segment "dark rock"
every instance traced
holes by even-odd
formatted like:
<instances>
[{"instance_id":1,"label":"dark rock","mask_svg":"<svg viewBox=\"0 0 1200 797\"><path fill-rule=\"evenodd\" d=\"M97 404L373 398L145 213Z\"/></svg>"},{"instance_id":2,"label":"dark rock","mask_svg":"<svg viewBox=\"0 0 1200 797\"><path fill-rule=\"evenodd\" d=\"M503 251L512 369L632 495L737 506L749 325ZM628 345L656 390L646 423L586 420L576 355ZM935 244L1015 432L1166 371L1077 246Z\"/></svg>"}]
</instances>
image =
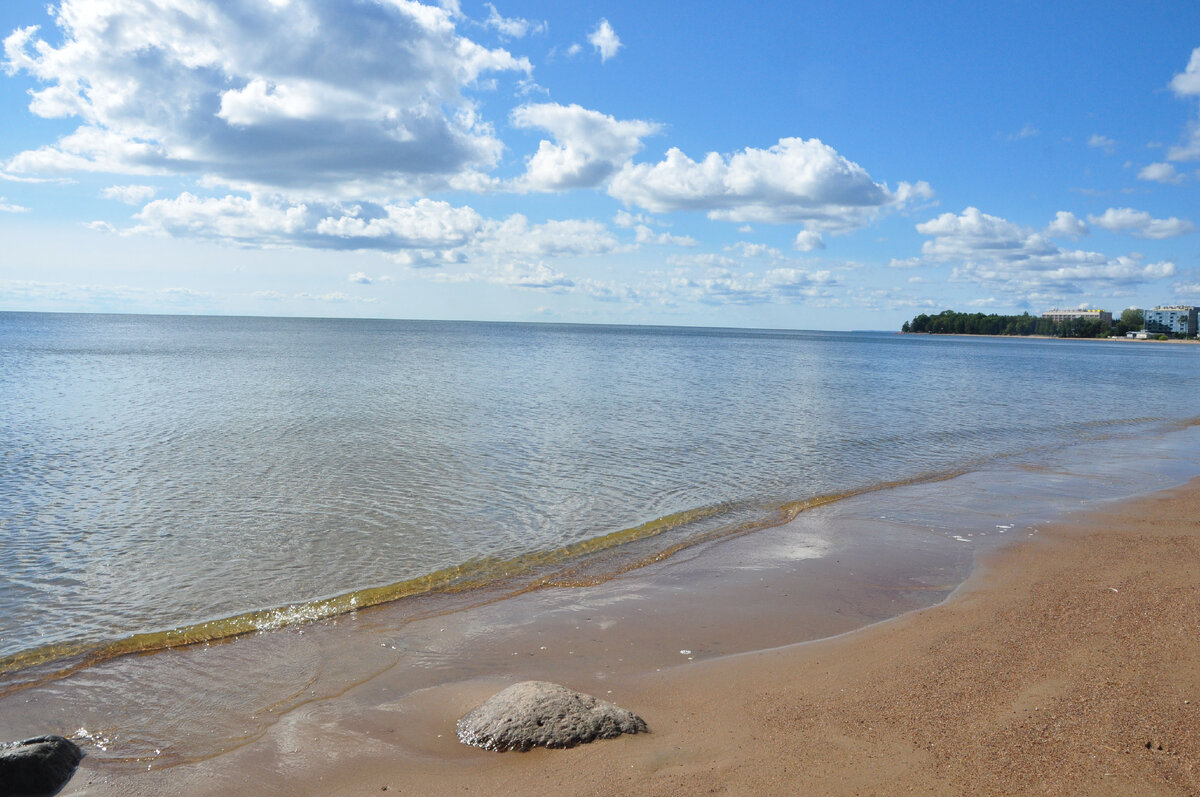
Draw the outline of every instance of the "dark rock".
<instances>
[{"instance_id":1,"label":"dark rock","mask_svg":"<svg viewBox=\"0 0 1200 797\"><path fill-rule=\"evenodd\" d=\"M0 744L0 797L29 797L55 794L69 781L84 753L76 744L61 736L51 735Z\"/></svg>"},{"instance_id":2,"label":"dark rock","mask_svg":"<svg viewBox=\"0 0 1200 797\"><path fill-rule=\"evenodd\" d=\"M567 748L598 739L612 738L625 733L647 732L646 723L638 716L609 702L549 682L527 681L509 686L460 719L457 724L458 737L462 743L497 751L519 750L526 751L535 746L551 748Z\"/></svg>"}]
</instances>

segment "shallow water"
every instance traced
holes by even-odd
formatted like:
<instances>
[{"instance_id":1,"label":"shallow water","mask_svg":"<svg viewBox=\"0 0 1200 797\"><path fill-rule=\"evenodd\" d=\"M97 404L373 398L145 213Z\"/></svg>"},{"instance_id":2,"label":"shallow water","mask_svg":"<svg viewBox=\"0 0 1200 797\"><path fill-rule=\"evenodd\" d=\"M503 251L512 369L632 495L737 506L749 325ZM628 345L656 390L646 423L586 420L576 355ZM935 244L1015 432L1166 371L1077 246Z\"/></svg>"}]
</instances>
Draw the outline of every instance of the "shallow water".
<instances>
[{"instance_id":1,"label":"shallow water","mask_svg":"<svg viewBox=\"0 0 1200 797\"><path fill-rule=\"evenodd\" d=\"M806 502L1014 462L1034 466L1065 446L1151 439L1200 417L1200 346L1065 341L937 338L883 334L344 320L0 314L0 671L115 644L120 651L303 621L396 595L509 579L594 583L684 545L784 521Z\"/></svg>"}]
</instances>

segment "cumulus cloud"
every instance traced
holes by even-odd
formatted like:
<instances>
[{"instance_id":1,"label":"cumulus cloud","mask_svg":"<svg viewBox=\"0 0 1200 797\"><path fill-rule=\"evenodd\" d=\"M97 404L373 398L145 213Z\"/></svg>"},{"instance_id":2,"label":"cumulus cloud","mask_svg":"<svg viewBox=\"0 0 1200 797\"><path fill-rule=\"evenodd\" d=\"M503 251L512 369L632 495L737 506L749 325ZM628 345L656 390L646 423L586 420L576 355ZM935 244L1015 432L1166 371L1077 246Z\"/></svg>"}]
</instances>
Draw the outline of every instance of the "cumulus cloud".
<instances>
[{"instance_id":1,"label":"cumulus cloud","mask_svg":"<svg viewBox=\"0 0 1200 797\"><path fill-rule=\"evenodd\" d=\"M484 21L485 26L495 29L502 37L511 38L522 38L526 35L544 33L548 27L546 22L533 22L524 18L514 17L509 18L503 17L492 3L484 4L489 10L489 17Z\"/></svg>"},{"instance_id":2,"label":"cumulus cloud","mask_svg":"<svg viewBox=\"0 0 1200 797\"><path fill-rule=\"evenodd\" d=\"M668 286L671 292L681 300L710 305L788 303L825 295L830 287L838 284L837 278L829 271L810 272L799 268L786 267L769 269L760 274L752 272L741 273L725 270L715 270L703 276L676 276L669 281Z\"/></svg>"},{"instance_id":3,"label":"cumulus cloud","mask_svg":"<svg viewBox=\"0 0 1200 797\"><path fill-rule=\"evenodd\" d=\"M1200 96L1200 47L1196 47L1193 51L1185 71L1174 76L1170 84L1173 91L1180 96Z\"/></svg>"},{"instance_id":4,"label":"cumulus cloud","mask_svg":"<svg viewBox=\"0 0 1200 797\"><path fill-rule=\"evenodd\" d=\"M473 243L475 255L486 255L495 259L508 259L519 257L533 260L554 256L572 256L605 254L618 248L619 243L604 224L590 220L552 220L539 224L531 224L523 214L515 214L502 221L488 221Z\"/></svg>"},{"instance_id":5,"label":"cumulus cloud","mask_svg":"<svg viewBox=\"0 0 1200 797\"><path fill-rule=\"evenodd\" d=\"M1200 97L1200 46L1192 51L1190 59L1185 71L1174 76L1169 86L1177 96L1185 98ZM1200 159L1200 118L1196 118L1189 124L1183 143L1169 148L1167 156L1170 161L1187 161Z\"/></svg>"},{"instance_id":6,"label":"cumulus cloud","mask_svg":"<svg viewBox=\"0 0 1200 797\"><path fill-rule=\"evenodd\" d=\"M642 138L660 132L661 125L635 120L617 120L610 116L574 104L567 106L554 103L522 105L511 113L513 126L526 129L535 128L548 131L554 142L542 140L536 153L528 159L525 174L510 184L514 191L556 191L597 186L606 180L642 148Z\"/></svg>"},{"instance_id":7,"label":"cumulus cloud","mask_svg":"<svg viewBox=\"0 0 1200 797\"><path fill-rule=\"evenodd\" d=\"M1075 239L1087 234L1089 231L1087 226L1071 212L1063 211L1057 211L1055 219L1045 228L1045 234L1049 237L1063 237Z\"/></svg>"},{"instance_id":8,"label":"cumulus cloud","mask_svg":"<svg viewBox=\"0 0 1200 797\"><path fill-rule=\"evenodd\" d=\"M443 248L413 249L398 252L392 257L401 264L419 268L453 266L456 272L440 278L453 281L470 279L470 274L462 271L459 265L476 274L494 273L497 268L511 266L527 267L548 259L585 257L607 254L620 249L620 243L604 224L596 221L575 219L553 220L535 224L522 214L514 214L502 220L488 220L481 224L470 240L459 246Z\"/></svg>"},{"instance_id":9,"label":"cumulus cloud","mask_svg":"<svg viewBox=\"0 0 1200 797\"><path fill-rule=\"evenodd\" d=\"M52 145L17 154L3 168L14 175L56 175L80 170L132 174L193 174L225 185L287 191L320 189L327 194L361 192L364 186L385 187L394 193L450 184L460 175L493 166L502 146L464 93L488 73L529 73L531 64L502 49L488 49L456 33L452 10L411 1L347 4L339 0L296 0L266 3L255 0L164 0L151 3L100 3L64 0L54 13L63 40L57 45L39 37L37 26L20 28L4 39L5 67L10 73L24 72L47 86L31 92L30 111L46 118L79 117L81 126Z\"/></svg>"},{"instance_id":10,"label":"cumulus cloud","mask_svg":"<svg viewBox=\"0 0 1200 797\"><path fill-rule=\"evenodd\" d=\"M1113 258L1098 252L1064 249L1054 245L1044 233L968 207L960 214L946 213L916 226L917 231L932 238L922 245L921 263L953 265L952 279L978 283L1017 296L1027 296L1038 291L1053 291L1057 293L1079 293L1085 290L1131 286L1153 281L1175 274L1175 264L1170 262L1143 263L1140 255L1134 254ZM1097 224L1097 217L1089 217L1089 223Z\"/></svg>"},{"instance_id":11,"label":"cumulus cloud","mask_svg":"<svg viewBox=\"0 0 1200 797\"><path fill-rule=\"evenodd\" d=\"M1154 219L1148 212L1135 210L1131 208L1109 208L1101 216L1089 215L1087 220L1093 225L1114 232L1128 232L1136 237L1151 239L1161 239L1179 236L1194 231L1194 225L1189 221L1173 217L1166 219Z\"/></svg>"},{"instance_id":12,"label":"cumulus cloud","mask_svg":"<svg viewBox=\"0 0 1200 797\"><path fill-rule=\"evenodd\" d=\"M614 176L608 190L616 199L657 213L678 210L705 210L712 219L738 222L803 223L808 230L842 232L866 225L882 211L901 207L911 200L933 196L927 183L901 183L896 192L873 180L861 166L847 159L817 139L786 138L768 149L747 148L727 158L711 152L700 162L694 161L677 148L671 148L659 164L629 164Z\"/></svg>"},{"instance_id":13,"label":"cumulus cloud","mask_svg":"<svg viewBox=\"0 0 1200 797\"><path fill-rule=\"evenodd\" d=\"M714 253L700 253L684 255L673 255L667 258L666 262L671 266L734 269L740 266L741 262L735 258Z\"/></svg>"},{"instance_id":14,"label":"cumulus cloud","mask_svg":"<svg viewBox=\"0 0 1200 797\"><path fill-rule=\"evenodd\" d=\"M1170 184L1180 184L1183 180L1183 176L1176 171L1176 167L1172 164L1167 162L1156 162L1148 165L1142 168L1137 175L1138 179Z\"/></svg>"},{"instance_id":15,"label":"cumulus cloud","mask_svg":"<svg viewBox=\"0 0 1200 797\"><path fill-rule=\"evenodd\" d=\"M177 198L156 200L146 205L136 216L141 223L130 232L168 234L173 236L218 239L254 246L302 246L321 249L380 250L450 248L462 245L471 239L482 225L482 218L471 208L453 206L445 202L423 199L411 204L384 204L359 203L354 205L293 203L281 198L227 196L218 198L202 198L186 192Z\"/></svg>"},{"instance_id":16,"label":"cumulus cloud","mask_svg":"<svg viewBox=\"0 0 1200 797\"><path fill-rule=\"evenodd\" d=\"M615 215L613 221L616 226L627 229L631 229L640 225L645 225L653 223L652 217L641 214L632 214L625 210L619 209Z\"/></svg>"},{"instance_id":17,"label":"cumulus cloud","mask_svg":"<svg viewBox=\"0 0 1200 797\"><path fill-rule=\"evenodd\" d=\"M138 205L152 198L157 192L156 187L145 185L134 185L117 185L106 187L102 192L103 198L114 199L123 203L133 205Z\"/></svg>"},{"instance_id":18,"label":"cumulus cloud","mask_svg":"<svg viewBox=\"0 0 1200 797\"><path fill-rule=\"evenodd\" d=\"M725 247L725 251L736 252L743 258L773 258L777 259L783 257L783 253L779 250L766 244L740 241L732 245Z\"/></svg>"},{"instance_id":19,"label":"cumulus cloud","mask_svg":"<svg viewBox=\"0 0 1200 797\"><path fill-rule=\"evenodd\" d=\"M803 230L797 234L793 245L797 250L805 252L825 248L825 244L821 233L814 230Z\"/></svg>"},{"instance_id":20,"label":"cumulus cloud","mask_svg":"<svg viewBox=\"0 0 1200 797\"><path fill-rule=\"evenodd\" d=\"M373 281L365 272L356 272L348 276L348 281L353 284L371 285Z\"/></svg>"},{"instance_id":21,"label":"cumulus cloud","mask_svg":"<svg viewBox=\"0 0 1200 797\"><path fill-rule=\"evenodd\" d=\"M467 273L453 274L440 272L431 277L438 282L482 282L531 291L584 296L599 301L656 307L698 304L711 306L780 303L798 303L827 296L840 282L828 271L810 272L802 269L786 267L743 273L721 268L704 268L700 274L688 269L646 275L635 284L587 277L575 278L542 263L530 264L508 264Z\"/></svg>"},{"instance_id":22,"label":"cumulus cloud","mask_svg":"<svg viewBox=\"0 0 1200 797\"><path fill-rule=\"evenodd\" d=\"M607 19L602 18L595 29L588 35L587 40L593 46L604 62L615 56L622 45L621 41Z\"/></svg>"},{"instance_id":23,"label":"cumulus cloud","mask_svg":"<svg viewBox=\"0 0 1200 797\"><path fill-rule=\"evenodd\" d=\"M665 232L656 232L646 225L638 225L634 228L636 243L641 244L672 245L690 248L697 246L698 242L690 236L680 236Z\"/></svg>"}]
</instances>

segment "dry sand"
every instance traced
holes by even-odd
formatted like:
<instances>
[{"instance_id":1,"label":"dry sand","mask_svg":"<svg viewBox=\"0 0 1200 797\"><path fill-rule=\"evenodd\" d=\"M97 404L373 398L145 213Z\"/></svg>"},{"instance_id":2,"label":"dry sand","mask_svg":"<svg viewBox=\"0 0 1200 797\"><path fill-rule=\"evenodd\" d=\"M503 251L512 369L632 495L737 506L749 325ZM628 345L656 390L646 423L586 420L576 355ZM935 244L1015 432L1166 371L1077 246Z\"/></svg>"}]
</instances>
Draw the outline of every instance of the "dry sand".
<instances>
[{"instance_id":1,"label":"dry sand","mask_svg":"<svg viewBox=\"0 0 1200 797\"><path fill-rule=\"evenodd\" d=\"M993 552L947 602L831 639L694 663L659 672L620 678L610 698L645 717L652 732L560 751L496 754L461 746L453 738L453 719L497 689L494 683L471 683L428 690L393 707L356 717L314 705L243 750L134 779L90 779L85 766L65 793L506 794L1198 794L1200 789L1200 532L1199 479L1184 487L1110 506L1043 530L1038 538ZM446 729L443 738L413 742L404 729L416 717ZM256 760L268 773L252 776Z\"/></svg>"}]
</instances>

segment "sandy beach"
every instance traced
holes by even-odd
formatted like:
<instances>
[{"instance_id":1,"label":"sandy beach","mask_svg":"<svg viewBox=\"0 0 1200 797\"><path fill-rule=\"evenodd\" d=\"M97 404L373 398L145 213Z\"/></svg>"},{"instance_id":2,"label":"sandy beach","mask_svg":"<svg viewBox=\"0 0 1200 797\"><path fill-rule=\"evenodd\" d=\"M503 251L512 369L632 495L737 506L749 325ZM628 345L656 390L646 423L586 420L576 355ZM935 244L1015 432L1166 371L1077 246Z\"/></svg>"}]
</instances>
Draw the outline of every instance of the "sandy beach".
<instances>
[{"instance_id":1,"label":"sandy beach","mask_svg":"<svg viewBox=\"0 0 1200 797\"><path fill-rule=\"evenodd\" d=\"M135 775L110 775L85 763L63 794L262 793L314 794L499 794L536 792L558 794L880 794L915 793L1193 794L1200 790L1198 713L1200 702L1200 479L1186 485L1078 515L983 556L966 582L942 603L828 639L610 677L605 696L645 717L652 732L561 751L497 754L464 747L453 738L454 720L513 678L476 678L395 695L395 675L382 675L339 695L294 710L261 736L217 757ZM577 669L565 668L563 682L584 689L596 684Z\"/></svg>"}]
</instances>

